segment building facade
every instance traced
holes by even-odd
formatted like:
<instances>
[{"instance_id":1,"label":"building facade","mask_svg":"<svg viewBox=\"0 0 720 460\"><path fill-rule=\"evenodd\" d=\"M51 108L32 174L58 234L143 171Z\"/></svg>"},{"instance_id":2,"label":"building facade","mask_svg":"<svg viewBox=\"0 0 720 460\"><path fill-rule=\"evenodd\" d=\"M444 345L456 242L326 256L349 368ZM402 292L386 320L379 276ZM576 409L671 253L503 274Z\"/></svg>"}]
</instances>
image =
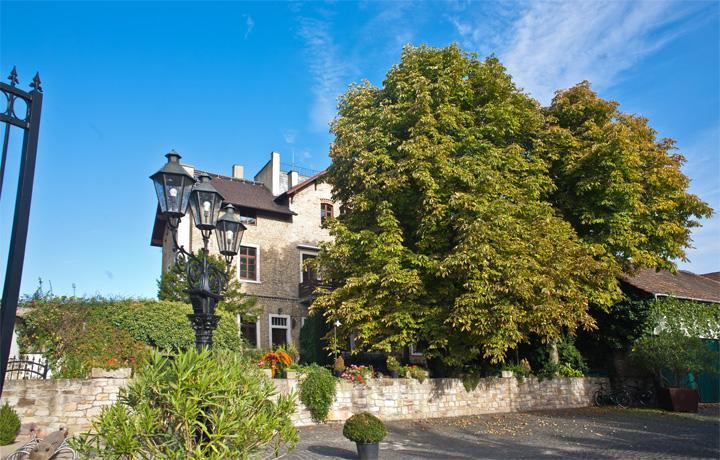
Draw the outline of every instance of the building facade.
<instances>
[{"instance_id":1,"label":"building facade","mask_svg":"<svg viewBox=\"0 0 720 460\"><path fill-rule=\"evenodd\" d=\"M292 344L299 347L299 332L308 314L309 294L318 277L303 263L317 255L320 243L330 239L329 232L321 226L325 218L336 214L340 208L333 202L331 186L323 181L324 172L305 177L294 171L280 171L280 153L272 152L270 159L251 181L244 178L244 167L235 164L229 176L199 170L189 165L183 165L195 178L202 172L210 175L212 184L224 198L225 202L231 203L238 209L247 228L243 236L240 252L233 260L239 281L245 293L257 298L257 309L261 312L257 321L238 318L243 336L251 346L265 349ZM159 211L156 215L151 245L162 247L162 271L166 271L174 262L172 237ZM178 242L191 252L201 248L203 243L200 232L192 223L189 214L181 220L178 230ZM214 237L210 242L210 253L218 254Z\"/></svg>"}]
</instances>

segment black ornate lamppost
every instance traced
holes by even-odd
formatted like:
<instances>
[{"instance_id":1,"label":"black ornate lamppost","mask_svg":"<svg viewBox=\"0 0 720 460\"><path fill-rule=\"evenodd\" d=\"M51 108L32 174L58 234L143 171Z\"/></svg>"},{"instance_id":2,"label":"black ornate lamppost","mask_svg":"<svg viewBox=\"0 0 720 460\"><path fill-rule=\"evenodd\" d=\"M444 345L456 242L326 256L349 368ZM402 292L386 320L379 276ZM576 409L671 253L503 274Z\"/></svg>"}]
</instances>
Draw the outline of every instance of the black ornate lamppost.
<instances>
[{"instance_id":1,"label":"black ornate lamppost","mask_svg":"<svg viewBox=\"0 0 720 460\"><path fill-rule=\"evenodd\" d=\"M211 184L209 175L204 174L199 176L199 182L183 168L179 161L181 157L174 150L166 155L168 162L157 172L150 177L154 183L161 212L166 219L172 236L177 262L185 264L188 286L186 292L190 297L194 312L188 316L196 335L196 345L198 349L212 346L212 335L220 317L215 314L215 308L228 284L233 257L237 254L245 228L231 203L222 206L223 198ZM189 205L195 226L200 230L203 240L203 248L196 254L187 251L177 240L177 231L180 219L186 215ZM219 251L224 256L227 263L225 273L208 261L209 251L207 247L214 229Z\"/></svg>"}]
</instances>

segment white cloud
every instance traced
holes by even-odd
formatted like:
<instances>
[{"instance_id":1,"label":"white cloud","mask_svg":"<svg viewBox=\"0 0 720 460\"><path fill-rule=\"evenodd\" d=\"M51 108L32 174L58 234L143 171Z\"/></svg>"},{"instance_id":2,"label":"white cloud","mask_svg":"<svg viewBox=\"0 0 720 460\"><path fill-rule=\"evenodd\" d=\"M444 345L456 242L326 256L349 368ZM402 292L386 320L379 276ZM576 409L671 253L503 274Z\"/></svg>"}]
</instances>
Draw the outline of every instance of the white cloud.
<instances>
[{"instance_id":1,"label":"white cloud","mask_svg":"<svg viewBox=\"0 0 720 460\"><path fill-rule=\"evenodd\" d=\"M248 15L244 15L245 19L245 23L246 29L244 36L244 39L247 39L252 32L254 28L255 24L253 19L252 17Z\"/></svg>"},{"instance_id":2,"label":"white cloud","mask_svg":"<svg viewBox=\"0 0 720 460\"><path fill-rule=\"evenodd\" d=\"M312 128L319 131L328 129L328 124L334 117L336 113L337 98L344 90L344 82L348 75L350 67L347 62L340 57L340 50L334 39L328 22L311 18L300 18L299 36L305 43L305 49L309 63L309 70L313 80L312 92L314 99L310 114Z\"/></svg>"},{"instance_id":3,"label":"white cloud","mask_svg":"<svg viewBox=\"0 0 720 460\"><path fill-rule=\"evenodd\" d=\"M283 136L285 143L290 144L294 144L296 140L297 136L297 131L293 129L288 129L283 132Z\"/></svg>"},{"instance_id":4,"label":"white cloud","mask_svg":"<svg viewBox=\"0 0 720 460\"><path fill-rule=\"evenodd\" d=\"M509 28L501 35L497 35L497 27L488 28L486 18L462 19L450 18L464 44L486 54L488 42L519 85L543 103L548 103L557 89L566 88L584 80L590 80L597 89L606 88L617 82L619 75L649 54L659 49L680 32L677 23L695 10L697 6L682 7L672 2L535 2L524 4L523 8L513 13L505 10L494 19L496 25L509 20Z\"/></svg>"}]
</instances>

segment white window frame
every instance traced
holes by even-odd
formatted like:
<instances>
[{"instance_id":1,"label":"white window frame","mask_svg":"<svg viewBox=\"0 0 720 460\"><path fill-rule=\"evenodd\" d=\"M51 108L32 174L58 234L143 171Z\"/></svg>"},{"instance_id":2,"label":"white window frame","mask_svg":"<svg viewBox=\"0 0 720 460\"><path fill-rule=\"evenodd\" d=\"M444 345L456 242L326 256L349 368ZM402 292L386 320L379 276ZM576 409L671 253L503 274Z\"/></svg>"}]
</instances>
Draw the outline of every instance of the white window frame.
<instances>
[{"instance_id":1,"label":"white window frame","mask_svg":"<svg viewBox=\"0 0 720 460\"><path fill-rule=\"evenodd\" d=\"M411 344L408 348L411 356L417 356L421 357L424 356L423 353L419 353L415 352L415 344Z\"/></svg>"},{"instance_id":2,"label":"white window frame","mask_svg":"<svg viewBox=\"0 0 720 460\"><path fill-rule=\"evenodd\" d=\"M260 323L260 319L255 320L256 328L256 349L261 348L261 338ZM242 339L242 319L240 314L236 314L236 319L238 330L238 334Z\"/></svg>"},{"instance_id":3,"label":"white window frame","mask_svg":"<svg viewBox=\"0 0 720 460\"><path fill-rule=\"evenodd\" d=\"M241 246L256 248L256 280L252 280L244 279L240 277L240 269L239 265L240 261L240 255L238 254L235 262L237 274L238 281L242 283L261 284L261 253L260 246L256 244L251 243L241 242Z\"/></svg>"},{"instance_id":4,"label":"white window frame","mask_svg":"<svg viewBox=\"0 0 720 460\"><path fill-rule=\"evenodd\" d=\"M303 256L305 255L309 255L315 257L319 256L318 255L318 251L314 250L300 249L299 252L299 256L300 278L300 283L304 283L303 266Z\"/></svg>"},{"instance_id":5,"label":"white window frame","mask_svg":"<svg viewBox=\"0 0 720 460\"><path fill-rule=\"evenodd\" d=\"M279 314L268 314L268 343L271 350L273 346L272 339L272 329L286 329L286 336L287 346L292 345L291 327L292 327L291 319L291 315ZM286 327L274 326L272 323L273 318L286 318Z\"/></svg>"}]
</instances>

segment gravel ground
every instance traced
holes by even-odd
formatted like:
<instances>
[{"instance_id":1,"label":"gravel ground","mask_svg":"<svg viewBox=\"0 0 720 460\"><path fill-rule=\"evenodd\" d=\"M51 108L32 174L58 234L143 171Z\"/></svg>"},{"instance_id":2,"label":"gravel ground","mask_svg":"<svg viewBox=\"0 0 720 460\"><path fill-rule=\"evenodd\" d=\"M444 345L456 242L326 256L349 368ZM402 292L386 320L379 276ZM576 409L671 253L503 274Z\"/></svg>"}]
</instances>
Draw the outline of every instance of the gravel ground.
<instances>
[{"instance_id":1,"label":"gravel ground","mask_svg":"<svg viewBox=\"0 0 720 460\"><path fill-rule=\"evenodd\" d=\"M656 459L664 458L679 459L709 458L720 459L720 406L707 404L698 414L679 414L653 410L602 408L590 408L556 411L486 415L446 419L388 422L389 435L381 445L381 458L386 460L405 459L531 459L539 458ZM342 438L342 425L332 424L300 429L300 445L286 458L299 460L310 459L357 459L354 444Z\"/></svg>"}]
</instances>

